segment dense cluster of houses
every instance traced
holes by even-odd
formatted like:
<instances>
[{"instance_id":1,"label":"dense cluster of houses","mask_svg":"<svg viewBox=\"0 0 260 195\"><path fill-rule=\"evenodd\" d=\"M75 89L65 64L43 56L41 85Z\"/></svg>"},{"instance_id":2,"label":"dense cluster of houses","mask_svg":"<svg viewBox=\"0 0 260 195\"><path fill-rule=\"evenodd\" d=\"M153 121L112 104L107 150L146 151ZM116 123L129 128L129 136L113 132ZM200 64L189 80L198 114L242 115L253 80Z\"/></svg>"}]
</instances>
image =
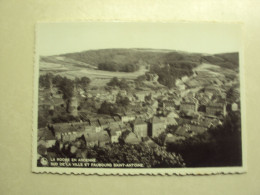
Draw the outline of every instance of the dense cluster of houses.
<instances>
[{"instance_id":1,"label":"dense cluster of houses","mask_svg":"<svg viewBox=\"0 0 260 195\"><path fill-rule=\"evenodd\" d=\"M87 122L78 122L64 123L48 124L48 130L45 131L49 133L45 135L44 140L46 141L48 148L54 145L56 140L64 142L70 142L74 141L78 138L84 138L86 145L90 147L97 146L103 146L108 143L118 143L121 135L126 132L124 137L121 139L126 143L139 143L143 138L150 137L156 137L160 134L165 131L167 124L166 118L162 118L154 117L148 120L144 120L137 118L131 120L127 120L123 117L118 116L114 116L109 118L104 119L90 120Z\"/></svg>"},{"instance_id":2,"label":"dense cluster of houses","mask_svg":"<svg viewBox=\"0 0 260 195\"><path fill-rule=\"evenodd\" d=\"M85 93L81 91L80 95L86 98L90 98L100 102L106 101L114 104L118 95L126 97L130 100L129 111L122 113L115 113L111 116L92 118L87 118L83 121L79 122L57 123L48 125L48 132L42 139L46 142L48 147L53 146L57 140L64 142L72 142L79 138L85 140L87 146L91 147L96 146L103 146L109 143L116 143L120 140L126 143L136 144L150 137L151 138L157 137L166 130L167 126L171 125L178 126L176 133L167 134L166 138L166 142L173 142L180 139L185 139L204 132L211 127L221 124L221 121L227 113L226 93L218 87L211 85L204 86L200 83L193 86L191 85L199 81L190 82L189 77L185 77L176 80L176 89L171 89L163 88L159 90L155 91L145 89L128 92L125 90L113 90L109 91L90 90ZM78 115L77 107L78 103L75 95L71 100L69 108L72 115ZM230 107L234 111L239 109L238 104L234 102ZM149 80L157 80L156 75L150 75ZM203 78L203 74L199 76ZM191 77L194 78L196 74Z\"/></svg>"}]
</instances>

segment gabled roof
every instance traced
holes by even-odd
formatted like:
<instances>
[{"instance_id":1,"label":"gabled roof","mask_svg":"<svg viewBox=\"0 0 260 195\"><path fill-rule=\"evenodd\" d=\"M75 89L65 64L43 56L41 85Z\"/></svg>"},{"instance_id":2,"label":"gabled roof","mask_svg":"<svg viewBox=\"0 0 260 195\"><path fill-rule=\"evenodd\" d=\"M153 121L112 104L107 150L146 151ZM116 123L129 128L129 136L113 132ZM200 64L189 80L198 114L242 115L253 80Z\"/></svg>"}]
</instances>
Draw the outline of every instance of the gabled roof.
<instances>
[{"instance_id":1,"label":"gabled roof","mask_svg":"<svg viewBox=\"0 0 260 195\"><path fill-rule=\"evenodd\" d=\"M217 103L210 103L205 106L210 107L221 107L221 108L225 106L225 103L219 103L215 102Z\"/></svg>"},{"instance_id":2,"label":"gabled roof","mask_svg":"<svg viewBox=\"0 0 260 195\"><path fill-rule=\"evenodd\" d=\"M46 130L43 135L43 139L46 141L51 140L56 140L55 136L53 134L50 130Z\"/></svg>"},{"instance_id":3,"label":"gabled roof","mask_svg":"<svg viewBox=\"0 0 260 195\"><path fill-rule=\"evenodd\" d=\"M154 123L164 123L165 121L157 117L153 117L151 122Z\"/></svg>"},{"instance_id":4,"label":"gabled roof","mask_svg":"<svg viewBox=\"0 0 260 195\"><path fill-rule=\"evenodd\" d=\"M138 119L134 121L134 125L142 125L147 123L144 121L144 120Z\"/></svg>"}]
</instances>

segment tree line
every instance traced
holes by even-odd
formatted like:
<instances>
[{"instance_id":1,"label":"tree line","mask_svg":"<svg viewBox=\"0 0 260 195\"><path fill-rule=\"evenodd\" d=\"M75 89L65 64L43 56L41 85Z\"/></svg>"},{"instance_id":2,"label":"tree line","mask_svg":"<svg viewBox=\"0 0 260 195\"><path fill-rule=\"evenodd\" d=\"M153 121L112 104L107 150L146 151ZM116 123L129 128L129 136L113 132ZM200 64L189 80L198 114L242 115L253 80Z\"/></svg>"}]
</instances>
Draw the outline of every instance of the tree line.
<instances>
[{"instance_id":1,"label":"tree line","mask_svg":"<svg viewBox=\"0 0 260 195\"><path fill-rule=\"evenodd\" d=\"M102 62L104 63L99 63L98 65L98 69L101 70L111 71L118 72L134 72L138 70L139 70L140 67L136 64L129 64L131 63L123 64L118 64L114 62Z\"/></svg>"}]
</instances>

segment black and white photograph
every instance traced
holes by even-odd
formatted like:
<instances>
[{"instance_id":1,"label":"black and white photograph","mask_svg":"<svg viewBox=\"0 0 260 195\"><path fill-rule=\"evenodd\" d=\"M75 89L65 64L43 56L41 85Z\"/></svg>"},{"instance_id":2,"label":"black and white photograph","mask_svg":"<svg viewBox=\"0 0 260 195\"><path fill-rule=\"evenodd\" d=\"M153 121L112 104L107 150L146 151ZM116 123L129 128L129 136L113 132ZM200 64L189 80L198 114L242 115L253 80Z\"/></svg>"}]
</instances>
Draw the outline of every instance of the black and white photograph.
<instances>
[{"instance_id":1,"label":"black and white photograph","mask_svg":"<svg viewBox=\"0 0 260 195\"><path fill-rule=\"evenodd\" d=\"M241 36L241 25L233 23L174 23L152 22L80 22L76 23L37 23L36 30L34 92L33 172L103 174L191 174L232 173L245 171L244 117L243 94L243 54Z\"/></svg>"}]
</instances>

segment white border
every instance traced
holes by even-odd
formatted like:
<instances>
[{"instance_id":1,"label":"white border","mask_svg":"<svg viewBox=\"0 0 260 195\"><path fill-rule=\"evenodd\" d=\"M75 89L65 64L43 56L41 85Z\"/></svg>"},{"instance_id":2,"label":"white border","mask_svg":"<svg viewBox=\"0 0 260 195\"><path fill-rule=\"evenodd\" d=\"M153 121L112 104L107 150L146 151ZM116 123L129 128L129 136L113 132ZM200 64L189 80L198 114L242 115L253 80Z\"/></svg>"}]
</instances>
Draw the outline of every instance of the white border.
<instances>
[{"instance_id":1,"label":"white border","mask_svg":"<svg viewBox=\"0 0 260 195\"><path fill-rule=\"evenodd\" d=\"M246 173L247 169L246 134L246 121L245 94L244 63L244 42L243 44L244 36L244 25L241 23L235 22L241 25L241 29L240 40L241 40L239 52L239 63L240 85L241 116L241 128L242 150L242 167L233 167L201 168L126 168L128 169L120 168L74 168L46 167L37 167L37 135L38 127L37 129L38 117L38 89L39 67L39 57L37 49L38 43L38 39L37 37L38 27L36 23L35 27L35 39L34 76L34 83L33 104L32 115L33 121L32 126L33 130L32 135L32 173L47 173L70 174L100 175L206 175L227 174L231 174ZM85 21L80 23L89 22L138 22L136 23L145 22L149 22L153 23L158 22L162 22L170 24L181 23L212 23L207 21L205 22L192 21L188 22L184 21ZM222 23L228 24L227 22L217 22Z\"/></svg>"}]
</instances>

